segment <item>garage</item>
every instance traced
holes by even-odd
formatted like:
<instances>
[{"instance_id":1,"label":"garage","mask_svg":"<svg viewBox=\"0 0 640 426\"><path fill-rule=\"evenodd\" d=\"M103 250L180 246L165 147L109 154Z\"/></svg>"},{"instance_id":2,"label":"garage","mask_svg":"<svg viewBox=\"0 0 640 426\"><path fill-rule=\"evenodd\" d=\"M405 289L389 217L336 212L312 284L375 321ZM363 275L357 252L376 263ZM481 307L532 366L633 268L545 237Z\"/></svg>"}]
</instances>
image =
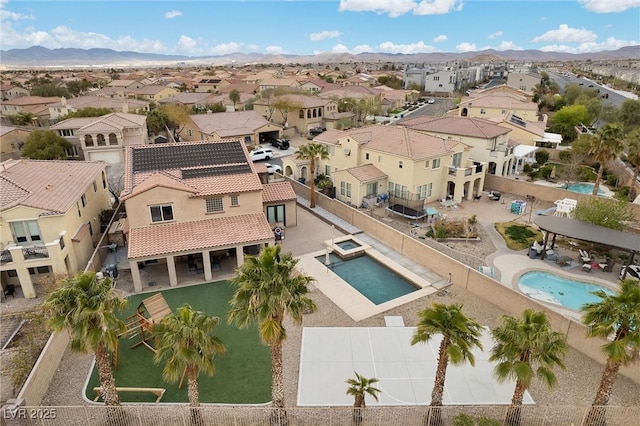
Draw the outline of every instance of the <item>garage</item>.
<instances>
[{"instance_id":1,"label":"garage","mask_svg":"<svg viewBox=\"0 0 640 426\"><path fill-rule=\"evenodd\" d=\"M91 151L87 153L89 161L103 161L109 164L118 164L123 162L121 154L119 150L112 150L108 151Z\"/></svg>"}]
</instances>

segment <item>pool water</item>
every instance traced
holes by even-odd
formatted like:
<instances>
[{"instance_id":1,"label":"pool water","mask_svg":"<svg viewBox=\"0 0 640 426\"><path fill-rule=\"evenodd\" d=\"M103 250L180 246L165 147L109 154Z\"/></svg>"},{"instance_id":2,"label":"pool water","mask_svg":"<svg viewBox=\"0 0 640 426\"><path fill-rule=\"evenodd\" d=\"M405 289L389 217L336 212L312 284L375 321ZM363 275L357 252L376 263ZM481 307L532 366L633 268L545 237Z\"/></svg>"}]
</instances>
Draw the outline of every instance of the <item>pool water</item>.
<instances>
[{"instance_id":1,"label":"pool water","mask_svg":"<svg viewBox=\"0 0 640 426\"><path fill-rule=\"evenodd\" d=\"M404 295L414 292L418 289L404 278L366 254L356 257L344 260L332 253L330 256L330 263L328 266L333 272L372 302L377 305L384 303ZM316 259L324 264L326 259L325 255L316 257Z\"/></svg>"},{"instance_id":2,"label":"pool water","mask_svg":"<svg viewBox=\"0 0 640 426\"><path fill-rule=\"evenodd\" d=\"M361 245L356 242L352 240L348 240L336 243L337 246L346 251L346 250L350 250L361 247Z\"/></svg>"},{"instance_id":3,"label":"pool water","mask_svg":"<svg viewBox=\"0 0 640 426\"><path fill-rule=\"evenodd\" d=\"M608 294L614 294L614 292L604 287L597 285L575 280L568 279L548 272L538 271L532 271L524 274L519 278L518 283L520 290L528 296L543 301L556 304L579 311L584 304L598 302L602 299L590 293L593 291L603 290Z\"/></svg>"},{"instance_id":4,"label":"pool water","mask_svg":"<svg viewBox=\"0 0 640 426\"><path fill-rule=\"evenodd\" d=\"M565 186L564 189L574 192L584 194L592 194L593 192L594 184L590 183L573 183ZM603 189L599 187L598 192L599 195L604 195L607 193Z\"/></svg>"}]
</instances>

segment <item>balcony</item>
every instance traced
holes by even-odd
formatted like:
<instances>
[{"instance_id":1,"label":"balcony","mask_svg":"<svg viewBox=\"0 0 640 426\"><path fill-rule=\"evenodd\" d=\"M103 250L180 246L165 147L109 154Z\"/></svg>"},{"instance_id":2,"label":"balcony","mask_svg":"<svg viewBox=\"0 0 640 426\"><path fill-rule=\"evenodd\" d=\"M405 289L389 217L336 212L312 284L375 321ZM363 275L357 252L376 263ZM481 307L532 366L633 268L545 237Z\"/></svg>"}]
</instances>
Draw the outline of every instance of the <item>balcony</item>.
<instances>
[{"instance_id":1,"label":"balcony","mask_svg":"<svg viewBox=\"0 0 640 426\"><path fill-rule=\"evenodd\" d=\"M461 176L468 177L483 172L483 163L473 161L468 162L468 167L458 168L451 166L448 169L448 176L461 177Z\"/></svg>"},{"instance_id":2,"label":"balcony","mask_svg":"<svg viewBox=\"0 0 640 426\"><path fill-rule=\"evenodd\" d=\"M33 246L31 247L26 247L22 248L22 252L25 260L41 259L45 258L49 258L49 253L47 247L43 246Z\"/></svg>"}]
</instances>

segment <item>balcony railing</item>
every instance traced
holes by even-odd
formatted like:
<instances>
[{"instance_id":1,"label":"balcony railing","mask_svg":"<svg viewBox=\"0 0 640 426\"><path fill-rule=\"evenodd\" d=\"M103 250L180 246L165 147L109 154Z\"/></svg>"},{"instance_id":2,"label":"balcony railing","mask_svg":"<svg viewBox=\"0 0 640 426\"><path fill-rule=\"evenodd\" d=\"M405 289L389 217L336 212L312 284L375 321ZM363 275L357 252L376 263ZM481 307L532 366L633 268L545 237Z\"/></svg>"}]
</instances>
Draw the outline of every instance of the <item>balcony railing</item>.
<instances>
[{"instance_id":1,"label":"balcony railing","mask_svg":"<svg viewBox=\"0 0 640 426\"><path fill-rule=\"evenodd\" d=\"M31 247L26 247L22 248L23 255L25 260L49 258L49 253L47 247L43 246L33 246Z\"/></svg>"},{"instance_id":2,"label":"balcony railing","mask_svg":"<svg viewBox=\"0 0 640 426\"><path fill-rule=\"evenodd\" d=\"M10 251L5 249L0 251L0 263L8 263L13 262L13 259Z\"/></svg>"}]
</instances>

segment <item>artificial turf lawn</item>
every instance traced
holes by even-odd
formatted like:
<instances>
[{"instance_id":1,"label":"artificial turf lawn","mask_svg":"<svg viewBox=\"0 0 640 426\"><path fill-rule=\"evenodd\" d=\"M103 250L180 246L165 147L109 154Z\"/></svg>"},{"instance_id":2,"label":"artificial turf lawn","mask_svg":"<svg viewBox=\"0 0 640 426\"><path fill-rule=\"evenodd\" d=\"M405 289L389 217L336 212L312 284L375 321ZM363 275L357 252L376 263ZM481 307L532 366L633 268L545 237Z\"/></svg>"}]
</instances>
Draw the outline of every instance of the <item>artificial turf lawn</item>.
<instances>
[{"instance_id":1,"label":"artificial turf lawn","mask_svg":"<svg viewBox=\"0 0 640 426\"><path fill-rule=\"evenodd\" d=\"M226 352L215 357L215 371L213 377L201 372L198 378L199 400L203 403L255 404L270 402L271 397L271 369L269 348L261 343L255 326L240 330L234 325L228 325L226 320L230 300L234 290L227 281L178 288L161 291L172 311L187 303L194 309L220 318L214 332L225 344L227 348ZM142 344L131 350L131 346L140 341L140 336L130 338L126 337L119 340L119 366L114 372L117 387L152 387L167 388L161 402L188 402L187 381L185 377L182 389L178 389L178 383L169 383L162 380L163 363L156 366L153 362L153 352ZM123 319L135 313L140 302L156 293L146 293L129 296L129 305L120 315ZM156 397L151 393L121 392L120 396L123 402L154 402ZM94 387L100 386L97 371L94 366L85 394L92 401L95 397Z\"/></svg>"}]
</instances>

